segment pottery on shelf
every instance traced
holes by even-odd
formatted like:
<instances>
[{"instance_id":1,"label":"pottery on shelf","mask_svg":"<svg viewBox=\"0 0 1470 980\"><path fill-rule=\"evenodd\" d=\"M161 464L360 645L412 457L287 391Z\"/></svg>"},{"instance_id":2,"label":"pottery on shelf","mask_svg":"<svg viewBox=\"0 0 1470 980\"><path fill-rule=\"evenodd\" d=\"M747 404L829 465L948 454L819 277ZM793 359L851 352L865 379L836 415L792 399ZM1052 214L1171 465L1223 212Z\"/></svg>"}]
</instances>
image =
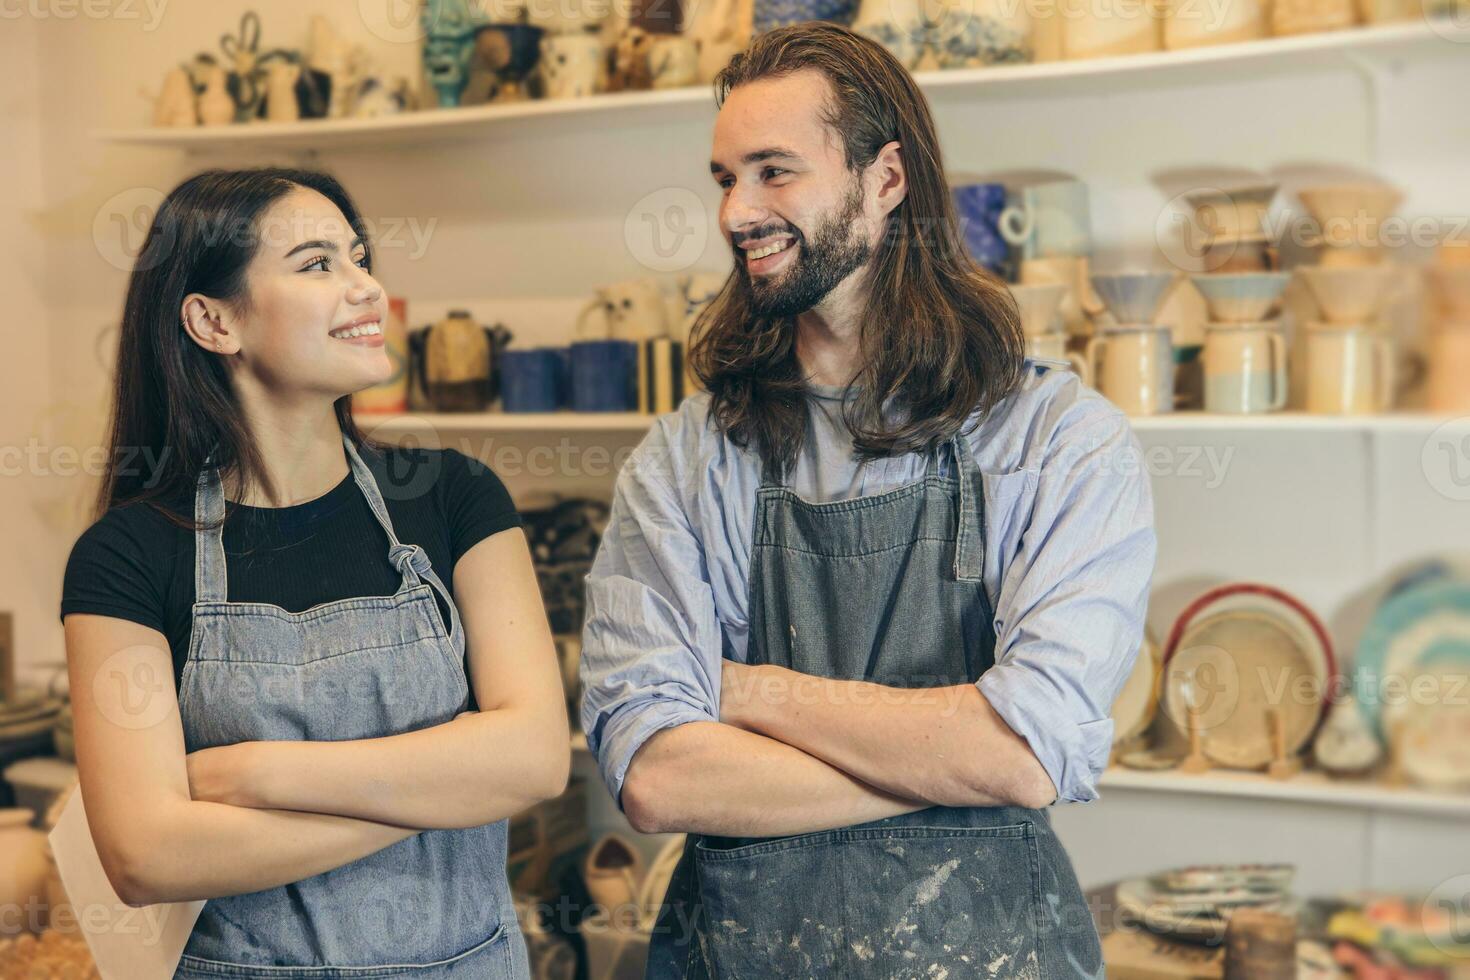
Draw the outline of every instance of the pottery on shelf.
<instances>
[{"instance_id":1,"label":"pottery on shelf","mask_svg":"<svg viewBox=\"0 0 1470 980\"><path fill-rule=\"evenodd\" d=\"M1333 707L1313 743L1313 754L1318 765L1333 775L1342 776L1360 776L1373 768L1383 758L1383 747L1369 727L1355 698L1349 693Z\"/></svg>"},{"instance_id":2,"label":"pottery on shelf","mask_svg":"<svg viewBox=\"0 0 1470 980\"><path fill-rule=\"evenodd\" d=\"M16 910L32 908L45 901L48 865L45 855L45 835L29 826L34 818L32 810L21 808L0 809L0 907ZM23 915L17 915L18 922L24 923L28 918Z\"/></svg>"},{"instance_id":3,"label":"pottery on shelf","mask_svg":"<svg viewBox=\"0 0 1470 980\"><path fill-rule=\"evenodd\" d=\"M1274 313L1290 277L1288 273L1260 272L1195 274L1190 279L1205 299L1211 322L1245 323L1266 320Z\"/></svg>"},{"instance_id":4,"label":"pottery on shelf","mask_svg":"<svg viewBox=\"0 0 1470 980\"><path fill-rule=\"evenodd\" d=\"M1203 188L1185 193L1183 197L1194 211L1194 225L1211 243L1238 242L1262 242L1266 240L1265 217L1280 185L1270 181L1225 189L1217 188Z\"/></svg>"},{"instance_id":5,"label":"pottery on shelf","mask_svg":"<svg viewBox=\"0 0 1470 980\"><path fill-rule=\"evenodd\" d=\"M637 900L644 877L644 863L640 852L629 840L619 834L608 834L596 842L587 853L583 865L584 881L592 901L611 912L626 909Z\"/></svg>"},{"instance_id":6,"label":"pottery on shelf","mask_svg":"<svg viewBox=\"0 0 1470 980\"><path fill-rule=\"evenodd\" d=\"M1144 324L1151 323L1164 298L1175 282L1174 272L1124 272L1092 275L1091 281L1096 293L1119 324Z\"/></svg>"},{"instance_id":7,"label":"pottery on shelf","mask_svg":"<svg viewBox=\"0 0 1470 980\"><path fill-rule=\"evenodd\" d=\"M1310 187L1299 190L1296 195L1316 223L1323 244L1337 248L1372 248L1378 244L1378 229L1382 221L1393 214L1404 197L1396 187L1383 183L1359 182Z\"/></svg>"},{"instance_id":8,"label":"pottery on shelf","mask_svg":"<svg viewBox=\"0 0 1470 980\"><path fill-rule=\"evenodd\" d=\"M228 91L226 74L224 68L216 64L212 66L207 73L206 86L198 101L198 110L201 124L209 126L230 124L234 121L236 106Z\"/></svg>"},{"instance_id":9,"label":"pottery on shelf","mask_svg":"<svg viewBox=\"0 0 1470 980\"><path fill-rule=\"evenodd\" d=\"M1440 312L1447 318L1457 321L1470 321L1470 265L1436 265L1429 269L1429 282Z\"/></svg>"},{"instance_id":10,"label":"pottery on shelf","mask_svg":"<svg viewBox=\"0 0 1470 980\"><path fill-rule=\"evenodd\" d=\"M1028 285L1012 284L1008 287L1017 301L1023 332L1028 337L1033 337L1050 332L1055 325L1062 301L1066 295L1066 286L1061 284L1038 284Z\"/></svg>"},{"instance_id":11,"label":"pottery on shelf","mask_svg":"<svg viewBox=\"0 0 1470 980\"><path fill-rule=\"evenodd\" d=\"M1326 322L1339 324L1352 323L1369 324L1376 320L1392 291L1396 270L1386 266L1354 268L1343 267L1302 266L1297 269L1317 303Z\"/></svg>"}]
</instances>

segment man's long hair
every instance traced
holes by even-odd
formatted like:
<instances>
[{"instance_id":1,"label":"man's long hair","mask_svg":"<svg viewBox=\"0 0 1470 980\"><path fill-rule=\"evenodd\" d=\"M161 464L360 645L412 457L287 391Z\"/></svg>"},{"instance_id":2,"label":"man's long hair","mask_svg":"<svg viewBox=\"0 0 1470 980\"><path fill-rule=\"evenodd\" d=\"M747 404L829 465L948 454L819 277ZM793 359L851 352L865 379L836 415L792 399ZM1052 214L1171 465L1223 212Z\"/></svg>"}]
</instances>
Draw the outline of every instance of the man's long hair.
<instances>
[{"instance_id":1,"label":"man's long hair","mask_svg":"<svg viewBox=\"0 0 1470 980\"><path fill-rule=\"evenodd\" d=\"M970 259L960 233L929 106L910 74L878 43L832 23L804 23L761 34L720 72L714 82L718 105L738 86L811 68L824 74L832 89L824 120L842 140L851 174L860 175L887 142L898 142L907 179L907 197L887 216L884 233L871 258L867 300L859 325L860 367L852 383L858 389L844 410L858 458L867 460L925 449L959 431L971 413L989 409L1020 385L1025 344L1016 304L1004 284ZM694 326L690 355L692 369L711 396L711 416L737 446L755 446L769 472L783 476L794 464L805 434L807 406L801 369L796 358L795 318L757 316L736 271Z\"/></svg>"}]
</instances>

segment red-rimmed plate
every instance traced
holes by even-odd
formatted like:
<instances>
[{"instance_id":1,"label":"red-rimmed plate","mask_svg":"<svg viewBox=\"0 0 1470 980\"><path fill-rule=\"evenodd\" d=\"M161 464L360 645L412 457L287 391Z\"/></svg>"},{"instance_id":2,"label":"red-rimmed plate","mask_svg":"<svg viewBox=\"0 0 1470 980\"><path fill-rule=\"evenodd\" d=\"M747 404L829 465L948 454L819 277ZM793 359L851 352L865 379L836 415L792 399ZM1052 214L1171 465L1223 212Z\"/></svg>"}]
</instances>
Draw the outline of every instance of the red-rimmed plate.
<instances>
[{"instance_id":1,"label":"red-rimmed plate","mask_svg":"<svg viewBox=\"0 0 1470 980\"><path fill-rule=\"evenodd\" d=\"M1167 720L1187 739L1190 704L1198 706L1204 753L1220 767L1258 770L1274 759L1269 714L1274 708L1285 726L1285 747L1288 754L1300 752L1311 740L1327 711L1336 682L1337 668L1330 641L1322 623L1300 600L1277 588L1256 583L1234 583L1213 589L1196 598L1175 621L1165 646L1162 704Z\"/></svg>"}]
</instances>

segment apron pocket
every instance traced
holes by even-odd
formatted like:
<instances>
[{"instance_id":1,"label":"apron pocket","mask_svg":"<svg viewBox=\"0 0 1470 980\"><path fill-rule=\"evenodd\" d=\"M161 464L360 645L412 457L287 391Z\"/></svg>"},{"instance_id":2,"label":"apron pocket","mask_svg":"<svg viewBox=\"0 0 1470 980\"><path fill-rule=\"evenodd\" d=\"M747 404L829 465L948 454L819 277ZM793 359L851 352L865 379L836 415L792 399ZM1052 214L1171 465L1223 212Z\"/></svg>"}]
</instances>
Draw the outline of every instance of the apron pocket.
<instances>
[{"instance_id":1,"label":"apron pocket","mask_svg":"<svg viewBox=\"0 0 1470 980\"><path fill-rule=\"evenodd\" d=\"M449 958L424 964L390 964L367 966L270 966L227 962L184 955L174 976L176 980L204 980L208 978L252 978L256 980L365 980L369 978L432 977L460 977L490 980L507 980L516 976L510 940L514 938L503 921L487 939Z\"/></svg>"},{"instance_id":2,"label":"apron pocket","mask_svg":"<svg viewBox=\"0 0 1470 980\"><path fill-rule=\"evenodd\" d=\"M1039 980L1041 905L1039 855L1035 830L1027 823L987 827L897 827L831 831L722 850L699 847L696 851L713 975L721 980L778 976L841 976L846 978L963 977Z\"/></svg>"}]
</instances>

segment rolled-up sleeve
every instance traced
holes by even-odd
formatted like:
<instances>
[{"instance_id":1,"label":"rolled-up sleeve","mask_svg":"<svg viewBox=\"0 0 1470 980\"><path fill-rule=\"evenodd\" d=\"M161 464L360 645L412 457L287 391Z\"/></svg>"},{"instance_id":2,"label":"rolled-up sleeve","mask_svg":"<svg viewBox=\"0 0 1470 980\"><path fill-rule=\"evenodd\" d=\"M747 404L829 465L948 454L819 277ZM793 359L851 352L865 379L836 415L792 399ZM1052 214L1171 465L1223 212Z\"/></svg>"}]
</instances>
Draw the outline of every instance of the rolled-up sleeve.
<instances>
[{"instance_id":1,"label":"rolled-up sleeve","mask_svg":"<svg viewBox=\"0 0 1470 980\"><path fill-rule=\"evenodd\" d=\"M1111 706L1131 670L1140 647L1156 553L1152 497L1141 449L1124 415L1111 413L1058 429L1041 467L1032 513L1017 550L1003 573L996 611L996 663L976 682L992 707L1028 744L1052 779L1060 801L1086 802L1097 798L1096 781L1107 765L1112 739Z\"/></svg>"},{"instance_id":2,"label":"rolled-up sleeve","mask_svg":"<svg viewBox=\"0 0 1470 980\"><path fill-rule=\"evenodd\" d=\"M621 790L630 761L644 742L658 731L692 721L718 721L721 637L701 542L693 530L668 472L668 455L657 428L628 460L618 479L609 523L586 584L587 605L580 670L584 693L579 717L610 793L621 807Z\"/></svg>"}]
</instances>

